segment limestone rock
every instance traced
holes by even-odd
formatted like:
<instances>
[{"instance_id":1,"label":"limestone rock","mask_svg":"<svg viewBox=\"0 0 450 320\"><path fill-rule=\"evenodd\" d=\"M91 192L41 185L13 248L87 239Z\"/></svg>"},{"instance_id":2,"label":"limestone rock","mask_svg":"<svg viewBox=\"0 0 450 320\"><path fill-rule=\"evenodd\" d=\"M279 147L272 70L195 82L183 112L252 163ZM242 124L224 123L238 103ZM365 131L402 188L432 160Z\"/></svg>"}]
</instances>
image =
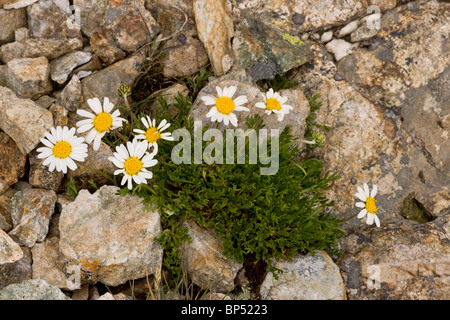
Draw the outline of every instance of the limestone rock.
<instances>
[{"instance_id":1,"label":"limestone rock","mask_svg":"<svg viewBox=\"0 0 450 320\"><path fill-rule=\"evenodd\" d=\"M103 28L114 41L117 47L126 52L134 52L146 43L151 43L152 39L158 31L159 27L156 21L149 12L144 8L144 0L122 0L120 1L113 1L109 2L105 10L105 14L104 19L105 23Z\"/></svg>"},{"instance_id":2,"label":"limestone rock","mask_svg":"<svg viewBox=\"0 0 450 320\"><path fill-rule=\"evenodd\" d=\"M14 284L12 284L0 290L0 300L70 300L58 287L49 284L45 281L41 279L33 279Z\"/></svg>"},{"instance_id":3,"label":"limestone rock","mask_svg":"<svg viewBox=\"0 0 450 320\"><path fill-rule=\"evenodd\" d=\"M37 242L42 242L47 235L50 217L53 214L56 201L56 194L53 190L37 189L30 189L17 192L11 200L11 214L15 228L8 234L18 242L30 248Z\"/></svg>"},{"instance_id":4,"label":"limestone rock","mask_svg":"<svg viewBox=\"0 0 450 320\"><path fill-rule=\"evenodd\" d=\"M3 192L0 196L0 227L3 231L8 232L12 229L13 223L11 215L10 204L11 199L17 191L12 188L10 188Z\"/></svg>"},{"instance_id":5,"label":"limestone rock","mask_svg":"<svg viewBox=\"0 0 450 320\"><path fill-rule=\"evenodd\" d=\"M56 104L61 107L63 107L68 111L75 112L80 106L82 102L82 85L80 80L75 74L67 84L56 101Z\"/></svg>"},{"instance_id":6,"label":"limestone rock","mask_svg":"<svg viewBox=\"0 0 450 320\"><path fill-rule=\"evenodd\" d=\"M4 63L17 58L30 58L45 57L50 60L54 59L68 52L82 48L83 44L81 40L77 38L72 38L68 39L64 38L60 39L54 38L29 38L6 44L0 47L0 60Z\"/></svg>"},{"instance_id":7,"label":"limestone rock","mask_svg":"<svg viewBox=\"0 0 450 320\"><path fill-rule=\"evenodd\" d=\"M194 0L193 5L197 30L200 41L203 43L216 76L224 75L231 67L233 63L233 52L231 46L231 39L234 35L233 22L225 0L214 1L212 0Z\"/></svg>"},{"instance_id":8,"label":"limestone rock","mask_svg":"<svg viewBox=\"0 0 450 320\"><path fill-rule=\"evenodd\" d=\"M90 61L92 57L92 53L81 51L76 51L69 53L56 59L51 62L51 79L59 84L66 82L71 72L77 67L86 63Z\"/></svg>"},{"instance_id":9,"label":"limestone rock","mask_svg":"<svg viewBox=\"0 0 450 320\"><path fill-rule=\"evenodd\" d=\"M27 154L36 147L40 140L39 139L44 136L45 132L53 126L53 118L51 112L42 108L30 100L17 98L13 91L5 87L0 87L0 128L13 139L23 154Z\"/></svg>"},{"instance_id":10,"label":"limestone rock","mask_svg":"<svg viewBox=\"0 0 450 320\"><path fill-rule=\"evenodd\" d=\"M68 113L69 113L68 109L64 108L64 107L53 104L49 107L49 111L52 113L54 120L54 125L55 127L59 126L63 127L67 125L68 123ZM74 76L73 80L76 77ZM79 106L79 101L78 104Z\"/></svg>"},{"instance_id":11,"label":"limestone rock","mask_svg":"<svg viewBox=\"0 0 450 320\"><path fill-rule=\"evenodd\" d=\"M234 260L227 259L223 254L223 240L216 235L214 231L203 228L192 222L184 222L182 226L188 228L188 232L192 242L183 244L181 249L182 257L182 266L184 267L193 283L204 289L209 288L212 292L226 293L234 289L234 279L243 265Z\"/></svg>"},{"instance_id":12,"label":"limestone rock","mask_svg":"<svg viewBox=\"0 0 450 320\"><path fill-rule=\"evenodd\" d=\"M423 224L394 220L378 228L370 228L366 226L353 230L345 237L339 240L340 247L345 254L337 261L343 273L349 299L366 300L382 300L386 299L395 300L449 300L448 286L450 279L449 261L450 257L449 234L449 216L448 212L432 222Z\"/></svg>"},{"instance_id":13,"label":"limestone rock","mask_svg":"<svg viewBox=\"0 0 450 320\"><path fill-rule=\"evenodd\" d=\"M338 61L340 60L349 54L352 53L353 47L353 45L341 39L335 39L330 42L326 44L326 49L330 52L334 54L336 60Z\"/></svg>"},{"instance_id":14,"label":"limestone rock","mask_svg":"<svg viewBox=\"0 0 450 320\"><path fill-rule=\"evenodd\" d=\"M100 32L104 24L104 16L106 7L109 1L105 0L74 0L73 3L80 11L81 26L81 30L83 34L90 38L97 32Z\"/></svg>"},{"instance_id":15,"label":"limestone rock","mask_svg":"<svg viewBox=\"0 0 450 320\"><path fill-rule=\"evenodd\" d=\"M324 1L308 0L287 1L283 0L231 0L233 11L233 17L236 21L240 21L245 18L251 18L265 23L285 32L296 34L313 30L322 29L328 27L341 25L353 17L366 12L368 4L366 1L354 0L343 1L337 0L328 0Z\"/></svg>"},{"instance_id":16,"label":"limestone rock","mask_svg":"<svg viewBox=\"0 0 450 320\"><path fill-rule=\"evenodd\" d=\"M40 279L44 280L48 283L56 286L61 289L71 290L78 289L78 288L72 286L72 281L70 281L65 273L56 265L59 249L59 238L47 238L44 242L35 244L31 250L33 259L32 270L33 268L33 279Z\"/></svg>"},{"instance_id":17,"label":"limestone rock","mask_svg":"<svg viewBox=\"0 0 450 320\"><path fill-rule=\"evenodd\" d=\"M26 280L30 280L32 277L32 266L31 268L32 261L31 250L26 247L20 247L23 254L23 257L19 260L12 263L0 264L0 290L5 287L11 284L19 283Z\"/></svg>"},{"instance_id":18,"label":"limestone rock","mask_svg":"<svg viewBox=\"0 0 450 320\"><path fill-rule=\"evenodd\" d=\"M17 182L25 173L26 156L22 153L13 140L7 134L0 132L0 195L4 192L11 186Z\"/></svg>"},{"instance_id":19,"label":"limestone rock","mask_svg":"<svg viewBox=\"0 0 450 320\"><path fill-rule=\"evenodd\" d=\"M69 16L69 7L70 5L69 0L61 0L59 1L40 1L35 3L27 8L28 18L28 24L31 37L36 38L81 38L80 26L74 17L70 18L71 14Z\"/></svg>"},{"instance_id":20,"label":"limestone rock","mask_svg":"<svg viewBox=\"0 0 450 320\"><path fill-rule=\"evenodd\" d=\"M0 7L4 7L4 9L16 9L25 7L30 5L39 0L0 0Z\"/></svg>"},{"instance_id":21,"label":"limestone rock","mask_svg":"<svg viewBox=\"0 0 450 320\"><path fill-rule=\"evenodd\" d=\"M264 79L273 79L276 74L284 73L311 60L312 57L308 45L299 39L287 33L283 33L259 21L246 18L237 26L236 34L233 40L233 46L237 59L238 67L247 68L250 74L256 81Z\"/></svg>"},{"instance_id":22,"label":"limestone rock","mask_svg":"<svg viewBox=\"0 0 450 320\"><path fill-rule=\"evenodd\" d=\"M91 195L87 190L81 190L75 200L62 209L59 223L60 233L60 264L66 273L74 268L79 268L82 283L88 281L94 283L99 281L109 286L116 286L124 283L129 280L142 278L153 273L155 269L162 261L162 248L153 239L161 234L160 217L157 212L145 210L140 198L136 196L128 195L124 196L116 195L118 188L113 186L104 186Z\"/></svg>"},{"instance_id":23,"label":"limestone rock","mask_svg":"<svg viewBox=\"0 0 450 320\"><path fill-rule=\"evenodd\" d=\"M110 65L116 62L125 58L127 54L119 48L115 46L114 41L104 32L97 32L92 36L90 40L90 44L92 47L95 53L106 65Z\"/></svg>"},{"instance_id":24,"label":"limestone rock","mask_svg":"<svg viewBox=\"0 0 450 320\"><path fill-rule=\"evenodd\" d=\"M187 36L182 33L167 42L166 47L171 48L167 51L167 55L163 59L163 71L164 77L170 78L173 77L189 76L199 71L200 69L208 64L208 56L204 48L202 43L198 40L190 36Z\"/></svg>"},{"instance_id":25,"label":"limestone rock","mask_svg":"<svg viewBox=\"0 0 450 320\"><path fill-rule=\"evenodd\" d=\"M43 95L50 93L53 88L50 79L50 65L48 60L44 56L39 58L28 58L16 59L9 61L6 65L7 67L6 78L8 86L20 97L25 98L36 99Z\"/></svg>"},{"instance_id":26,"label":"limestone rock","mask_svg":"<svg viewBox=\"0 0 450 320\"><path fill-rule=\"evenodd\" d=\"M138 76L144 64L145 57L141 54L137 54L120 61L82 80L82 90L84 103L80 107L87 110L91 110L87 105L87 100L96 97L100 98L104 97L108 97L112 103L116 104L120 99L117 92L120 86L124 84L128 85L132 85L134 81ZM76 114L72 115L76 118Z\"/></svg>"},{"instance_id":27,"label":"limestone rock","mask_svg":"<svg viewBox=\"0 0 450 320\"><path fill-rule=\"evenodd\" d=\"M346 25L340 30L338 34L339 38L345 37L353 32L358 28L359 24L359 20L354 20Z\"/></svg>"},{"instance_id":28,"label":"limestone rock","mask_svg":"<svg viewBox=\"0 0 450 320\"><path fill-rule=\"evenodd\" d=\"M337 180L329 190L325 191L328 198L335 200L335 211L339 218L347 218L358 212L354 205L357 199L354 195L357 191L356 187L367 181L378 185L377 206L380 210L378 214L382 224L391 220L402 218L405 208L404 201L409 198L417 207L421 207L434 219L450 204L448 196L448 170L441 169L433 159L425 150L415 135L405 130L406 124L413 125L407 121L398 121L399 109L378 107L363 96L345 81L334 81L334 75L338 70L325 51L319 47L314 46L314 70L303 70L294 78L300 82L300 87L309 94L320 94L323 105L317 114L316 122L332 127L330 132L319 130L327 138L324 147L315 150L314 155L323 161L325 171L339 172L341 179ZM427 123L435 139L441 139L436 133L443 129L435 122L435 128L431 123ZM344 228L360 226L362 221L355 218L344 223ZM417 118L423 116L418 112L414 112ZM416 122L417 128L424 125ZM443 149L446 143L440 142Z\"/></svg>"},{"instance_id":29,"label":"limestone rock","mask_svg":"<svg viewBox=\"0 0 450 320\"><path fill-rule=\"evenodd\" d=\"M0 21L2 21L2 27L0 30L0 45L14 40L15 30L27 26L26 9L16 9L8 10L0 9Z\"/></svg>"},{"instance_id":30,"label":"limestone rock","mask_svg":"<svg viewBox=\"0 0 450 320\"><path fill-rule=\"evenodd\" d=\"M450 58L448 54L448 47L443 39L450 36L448 25L450 3L431 1L421 5L421 11L408 10L406 6L399 6L394 10L392 22L384 25L372 42L368 41L368 45L373 47L371 51L364 48L356 48L353 55L348 56L339 62L338 67L348 82L372 100L377 105L384 109L394 120L402 122L402 126L413 138L418 146L423 149L429 159L429 163L439 171L450 165L450 153L445 151L450 149L449 133L448 128L438 125L450 110L447 102L449 98L448 81L450 74ZM428 28L422 26L430 21Z\"/></svg>"},{"instance_id":31,"label":"limestone rock","mask_svg":"<svg viewBox=\"0 0 450 320\"><path fill-rule=\"evenodd\" d=\"M19 260L23 257L23 253L19 245L10 238L4 231L0 229L0 265L8 263L14 263L14 262Z\"/></svg>"},{"instance_id":32,"label":"limestone rock","mask_svg":"<svg viewBox=\"0 0 450 320\"><path fill-rule=\"evenodd\" d=\"M260 292L262 299L273 300L343 300L346 298L345 287L337 265L332 260L325 252L319 251L313 256L309 254L305 256L299 255L293 257L293 261L280 261L275 264L276 268L283 270L283 273L278 275L278 280L274 278L274 275L269 271L261 286Z\"/></svg>"}]
</instances>

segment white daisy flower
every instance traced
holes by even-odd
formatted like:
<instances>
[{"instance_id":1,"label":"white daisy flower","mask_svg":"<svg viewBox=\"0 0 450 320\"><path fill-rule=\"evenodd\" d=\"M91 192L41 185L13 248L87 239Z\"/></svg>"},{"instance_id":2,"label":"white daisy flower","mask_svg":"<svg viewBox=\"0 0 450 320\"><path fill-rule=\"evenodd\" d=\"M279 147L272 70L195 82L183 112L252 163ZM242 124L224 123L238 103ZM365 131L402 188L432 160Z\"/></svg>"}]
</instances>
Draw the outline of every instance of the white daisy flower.
<instances>
[{"instance_id":1,"label":"white daisy flower","mask_svg":"<svg viewBox=\"0 0 450 320\"><path fill-rule=\"evenodd\" d=\"M107 158L119 169L114 172L114 175L125 174L121 182L121 186L128 182L128 189L132 190L132 181L138 184L147 183L147 179L151 179L154 174L146 169L155 165L159 162L153 158L154 154L149 154L147 151L147 143L137 141L135 138L132 142L128 141L126 145L120 145L116 147L116 152L114 153L114 157Z\"/></svg>"},{"instance_id":2,"label":"white daisy flower","mask_svg":"<svg viewBox=\"0 0 450 320\"><path fill-rule=\"evenodd\" d=\"M45 132L45 138L41 138L40 141L46 146L36 149L39 153L37 157L40 159L46 158L42 164L49 167L49 171L53 172L55 168L59 172L67 173L67 169L76 170L77 168L75 161L83 162L87 156L88 147L84 138L75 136L75 128L62 127L58 126L58 127L50 129L50 132Z\"/></svg>"},{"instance_id":3,"label":"white daisy flower","mask_svg":"<svg viewBox=\"0 0 450 320\"><path fill-rule=\"evenodd\" d=\"M147 116L140 118L146 129L145 131L140 129L134 129L133 131L138 134L135 139L141 140L147 144L147 148L150 149L152 146L154 149L152 153L154 155L158 152L158 147L157 140L162 139L172 141L174 140L170 132L162 133L162 131L166 130L171 125L164 118L157 127L156 125L156 120Z\"/></svg>"},{"instance_id":4,"label":"white daisy flower","mask_svg":"<svg viewBox=\"0 0 450 320\"><path fill-rule=\"evenodd\" d=\"M371 193L367 184L368 183L363 184L364 189L360 187L357 187L358 191L359 192L354 195L363 202L356 202L355 207L363 208L358 215L357 218L361 219L367 215L366 223L369 225L373 224L374 221L378 228L380 225L380 221L377 215L378 209L375 204L377 200L374 198L377 193L377 185L373 185Z\"/></svg>"},{"instance_id":5,"label":"white daisy flower","mask_svg":"<svg viewBox=\"0 0 450 320\"><path fill-rule=\"evenodd\" d=\"M239 96L233 100L232 98L238 88L235 86L231 86L229 87L224 87L223 90L219 87L216 87L218 97L205 96L200 98L207 106L214 105L207 114L206 117L211 119L212 122L216 121L221 122L223 121L226 126L231 122L236 128L237 124L237 116L232 112L237 111L250 111L250 109L241 105L248 103L247 97L244 95Z\"/></svg>"},{"instance_id":6,"label":"white daisy flower","mask_svg":"<svg viewBox=\"0 0 450 320\"><path fill-rule=\"evenodd\" d=\"M86 141L89 145L94 140L93 150L99 150L101 140L105 134L113 130L122 126L122 122L127 121L120 117L120 110L115 110L111 115L111 111L115 105L110 102L109 98L105 97L104 100L103 106L98 98L88 99L87 101L89 106L96 114L83 110L77 110L78 115L88 118L77 122L76 125L78 127L77 132L82 133L91 130L86 137Z\"/></svg>"},{"instance_id":7,"label":"white daisy flower","mask_svg":"<svg viewBox=\"0 0 450 320\"><path fill-rule=\"evenodd\" d=\"M278 121L283 121L284 115L289 113L293 108L291 105L286 105L285 103L288 99L287 97L283 97L278 93L273 91L272 87L266 94L263 94L264 102L259 102L255 104L255 107L265 109L265 113L269 115L273 113L277 114L278 118Z\"/></svg>"}]
</instances>

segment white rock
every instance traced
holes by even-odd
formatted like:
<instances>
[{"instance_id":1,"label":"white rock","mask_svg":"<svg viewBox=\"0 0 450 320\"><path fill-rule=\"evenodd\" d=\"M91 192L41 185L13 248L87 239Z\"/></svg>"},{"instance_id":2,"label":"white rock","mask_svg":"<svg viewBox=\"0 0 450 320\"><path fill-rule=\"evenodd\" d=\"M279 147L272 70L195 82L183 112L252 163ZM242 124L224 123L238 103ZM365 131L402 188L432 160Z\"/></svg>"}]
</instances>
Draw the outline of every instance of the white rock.
<instances>
[{"instance_id":1,"label":"white rock","mask_svg":"<svg viewBox=\"0 0 450 320\"><path fill-rule=\"evenodd\" d=\"M18 244L11 239L4 231L0 229L0 265L7 263L12 263L19 260L23 257L23 252Z\"/></svg>"},{"instance_id":2,"label":"white rock","mask_svg":"<svg viewBox=\"0 0 450 320\"><path fill-rule=\"evenodd\" d=\"M340 60L352 52L353 47L352 44L341 39L335 39L326 44L326 49L330 52L334 54L336 60L338 61Z\"/></svg>"},{"instance_id":3,"label":"white rock","mask_svg":"<svg viewBox=\"0 0 450 320\"><path fill-rule=\"evenodd\" d=\"M263 282L260 291L262 299L273 300L342 300L346 297L344 284L338 267L325 252L319 251L313 256L310 254L304 256L300 255L295 256L293 262L283 261L276 263L275 267L284 271L282 274L278 275L278 280L274 278L273 274L269 272Z\"/></svg>"},{"instance_id":4,"label":"white rock","mask_svg":"<svg viewBox=\"0 0 450 320\"><path fill-rule=\"evenodd\" d=\"M328 42L332 39L333 35L333 31L328 31L324 33L323 33L321 37L321 42L324 43Z\"/></svg>"},{"instance_id":5,"label":"white rock","mask_svg":"<svg viewBox=\"0 0 450 320\"><path fill-rule=\"evenodd\" d=\"M4 9L16 9L25 7L30 5L36 2L38 0L19 0L17 1L13 1L13 3L11 3L4 5Z\"/></svg>"},{"instance_id":6,"label":"white rock","mask_svg":"<svg viewBox=\"0 0 450 320\"><path fill-rule=\"evenodd\" d=\"M357 29L359 24L359 20L355 20L349 23L339 31L338 36L340 38L341 38L349 34L350 34Z\"/></svg>"}]
</instances>

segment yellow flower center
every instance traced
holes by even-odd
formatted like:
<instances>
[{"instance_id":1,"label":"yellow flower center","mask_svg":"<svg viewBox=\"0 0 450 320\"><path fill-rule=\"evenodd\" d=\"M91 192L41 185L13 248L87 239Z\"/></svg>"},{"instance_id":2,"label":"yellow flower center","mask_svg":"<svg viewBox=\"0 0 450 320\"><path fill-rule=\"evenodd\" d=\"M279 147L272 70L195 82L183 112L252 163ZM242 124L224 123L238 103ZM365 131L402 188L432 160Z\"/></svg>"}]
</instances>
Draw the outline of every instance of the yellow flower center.
<instances>
[{"instance_id":1,"label":"yellow flower center","mask_svg":"<svg viewBox=\"0 0 450 320\"><path fill-rule=\"evenodd\" d=\"M223 114L228 115L234 110L236 106L234 102L231 98L227 97L220 97L216 99L216 107L218 111L219 112Z\"/></svg>"},{"instance_id":2,"label":"yellow flower center","mask_svg":"<svg viewBox=\"0 0 450 320\"><path fill-rule=\"evenodd\" d=\"M366 210L370 213L372 214L376 214L377 213L378 209L375 204L377 200L376 200L372 197L367 197L365 205Z\"/></svg>"},{"instance_id":3,"label":"yellow flower center","mask_svg":"<svg viewBox=\"0 0 450 320\"><path fill-rule=\"evenodd\" d=\"M274 98L270 98L266 100L265 105L267 110L281 110L281 105L278 101L278 100Z\"/></svg>"},{"instance_id":4,"label":"yellow flower center","mask_svg":"<svg viewBox=\"0 0 450 320\"><path fill-rule=\"evenodd\" d=\"M131 157L127 159L126 159L124 163L124 168L127 174L130 175L134 175L138 173L143 167L143 162L139 159L136 157Z\"/></svg>"},{"instance_id":5,"label":"yellow flower center","mask_svg":"<svg viewBox=\"0 0 450 320\"><path fill-rule=\"evenodd\" d=\"M150 127L152 128L148 128L148 129L145 133L146 140L150 143L154 143L155 142L159 139L160 139L161 135L159 131L158 131L156 127Z\"/></svg>"},{"instance_id":6,"label":"yellow flower center","mask_svg":"<svg viewBox=\"0 0 450 320\"><path fill-rule=\"evenodd\" d=\"M63 159L69 157L72 151L72 147L68 142L64 141L60 141L56 143L52 149L53 154L56 158Z\"/></svg>"},{"instance_id":7,"label":"yellow flower center","mask_svg":"<svg viewBox=\"0 0 450 320\"><path fill-rule=\"evenodd\" d=\"M110 114L106 112L101 112L93 119L93 123L94 127L97 132L102 133L110 130L112 126L113 120Z\"/></svg>"}]
</instances>

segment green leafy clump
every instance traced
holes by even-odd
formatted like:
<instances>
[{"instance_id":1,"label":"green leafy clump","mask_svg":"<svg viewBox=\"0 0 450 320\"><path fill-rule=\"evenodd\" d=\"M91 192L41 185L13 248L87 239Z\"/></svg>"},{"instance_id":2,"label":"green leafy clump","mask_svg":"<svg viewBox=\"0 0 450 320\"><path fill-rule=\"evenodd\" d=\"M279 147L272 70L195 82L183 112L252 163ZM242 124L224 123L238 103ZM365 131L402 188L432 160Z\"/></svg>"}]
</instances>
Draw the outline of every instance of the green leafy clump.
<instances>
[{"instance_id":1,"label":"green leafy clump","mask_svg":"<svg viewBox=\"0 0 450 320\"><path fill-rule=\"evenodd\" d=\"M182 221L192 219L200 225L215 230L224 240L224 255L242 263L249 254L256 262L277 259L288 259L299 253L304 254L318 250L326 250L332 253L338 253L336 249L337 241L345 232L340 228L339 220L334 217L329 209L333 206L333 202L329 201L322 192L329 188L330 183L339 178L337 174L324 173L322 162L316 159L308 159L298 162L293 159L299 156L299 149L287 126L282 132L279 139L279 171L273 175L261 175L260 168L268 166L260 163L249 164L247 151L245 164L194 164L193 151L191 164L174 164L171 159L172 148L179 142L164 141L160 144L157 158L159 162L153 169L154 178L151 184L137 186L131 191L125 187L119 192L124 195L131 192L140 196L145 204L157 207L161 215L163 234L157 239L164 248L164 266L175 275L181 275L179 246L189 238L186 229L181 227ZM171 128L186 128L194 135L193 120L183 116L173 122ZM179 115L186 115L192 104L192 99L179 96L176 105ZM265 126L258 116L247 117L247 126L255 128L257 132ZM164 111L157 114L157 123L164 118ZM272 143L269 139L268 155L271 151ZM209 144L203 141L203 149ZM167 104L161 103L162 107L166 108Z\"/></svg>"}]
</instances>

